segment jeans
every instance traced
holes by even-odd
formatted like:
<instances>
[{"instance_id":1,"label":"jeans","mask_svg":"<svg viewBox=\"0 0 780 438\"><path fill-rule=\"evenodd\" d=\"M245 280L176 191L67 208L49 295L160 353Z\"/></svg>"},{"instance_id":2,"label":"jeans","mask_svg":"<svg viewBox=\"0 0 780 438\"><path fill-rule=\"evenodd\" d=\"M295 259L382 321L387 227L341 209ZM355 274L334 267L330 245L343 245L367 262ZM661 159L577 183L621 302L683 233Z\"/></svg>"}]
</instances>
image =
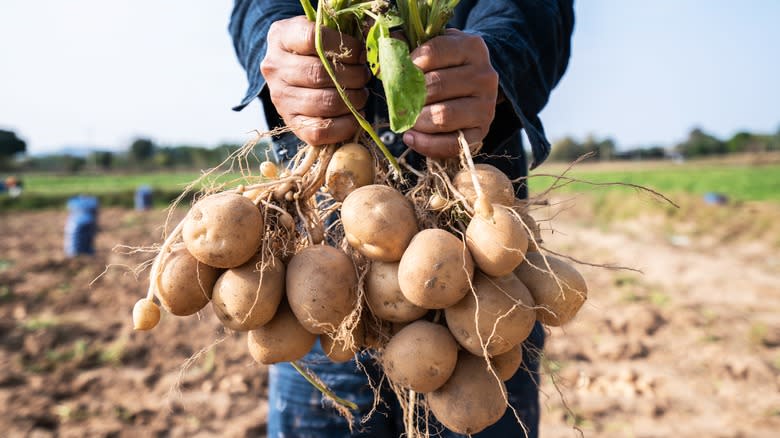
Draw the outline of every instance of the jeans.
<instances>
[{"instance_id":1,"label":"jeans","mask_svg":"<svg viewBox=\"0 0 780 438\"><path fill-rule=\"evenodd\" d=\"M318 342L309 354L299 362L313 372L337 395L358 405L358 412L354 412L353 432L351 434L347 421L323 401L323 396L287 363L270 366L269 390L268 438L315 438L357 437L396 438L403 433L403 414L393 392L384 384L381 389L381 402L371 417L366 422L361 423L362 418L371 411L374 403L374 392L368 383L368 378L375 384L381 380L381 370L366 353L357 358L364 369L359 369L355 359L339 365L330 362ZM538 382L539 355L543 348L544 334L542 326L537 322L523 349L523 366L506 384L509 401L527 429L529 438L537 438L539 417ZM478 438L523 437L523 429L518 423L511 409L507 408L505 415L495 424L472 437ZM430 435L435 435L434 431L443 431L439 436L447 438L464 437L443 429L431 416Z\"/></svg>"}]
</instances>

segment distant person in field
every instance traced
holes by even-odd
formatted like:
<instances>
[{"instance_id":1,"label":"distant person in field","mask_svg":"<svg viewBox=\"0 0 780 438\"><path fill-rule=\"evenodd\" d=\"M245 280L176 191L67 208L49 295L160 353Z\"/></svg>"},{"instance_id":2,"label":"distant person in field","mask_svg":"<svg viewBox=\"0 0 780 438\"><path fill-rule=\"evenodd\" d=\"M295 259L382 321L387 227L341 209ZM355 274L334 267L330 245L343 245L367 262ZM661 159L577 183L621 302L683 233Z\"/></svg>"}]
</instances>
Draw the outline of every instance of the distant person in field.
<instances>
[{"instance_id":1,"label":"distant person in field","mask_svg":"<svg viewBox=\"0 0 780 438\"><path fill-rule=\"evenodd\" d=\"M469 143L483 141L484 162L492 164L514 179L527 175L528 167L521 136L523 128L531 142L532 168L548 157L550 147L538 116L567 67L574 21L573 0L461 0L449 25L451 29L414 50L412 60L425 74L428 90L426 105L412 130L397 135L386 129L378 133L396 157L410 147L413 151L407 161L420 164L424 157L448 158L458 156L457 131L462 130ZM237 55L249 78L248 91L237 111L259 97L269 127L299 127L323 120L331 123L301 128L274 138L273 150L281 163L291 159L302 142L317 146L349 141L359 128L321 65L314 48L314 23L308 21L298 0L236 0L229 28ZM357 424L351 435L346 421L332 409L322 405L320 394L287 364L270 366L268 437L340 437L349 436L398 437L403 431L403 418L390 390L381 393L388 406L380 406L367 424ZM341 41L352 54L342 59L336 75L354 102L373 124L386 125L388 120L381 84L370 75L361 41L325 28L323 34L326 46L335 49ZM538 322L523 348L524 366L506 383L510 401L527 428L529 437L537 437L539 417L538 382L539 353L543 348L544 334ZM303 361L339 395L357 402L360 408L357 419L371 411L374 397L364 372L353 361L342 364L331 364L318 343ZM501 420L475 437L516 437L524 434L509 408ZM360 362L377 383L380 372L366 356ZM524 183L515 186L518 198L528 197ZM446 431L443 436L459 436Z\"/></svg>"}]
</instances>

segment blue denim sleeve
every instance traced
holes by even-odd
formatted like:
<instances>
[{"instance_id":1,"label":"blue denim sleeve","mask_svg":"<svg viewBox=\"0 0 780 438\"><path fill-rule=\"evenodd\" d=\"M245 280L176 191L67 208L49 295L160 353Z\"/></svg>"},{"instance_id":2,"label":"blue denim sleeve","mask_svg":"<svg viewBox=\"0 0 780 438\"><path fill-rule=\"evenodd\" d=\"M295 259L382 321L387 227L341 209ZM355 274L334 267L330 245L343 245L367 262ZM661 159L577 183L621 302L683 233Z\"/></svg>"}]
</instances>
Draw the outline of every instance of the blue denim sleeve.
<instances>
[{"instance_id":1,"label":"blue denim sleeve","mask_svg":"<svg viewBox=\"0 0 780 438\"><path fill-rule=\"evenodd\" d=\"M472 3L473 7L456 19L463 30L481 36L489 49L492 63L499 76L500 87L517 118L515 126L521 125L526 131L532 147L533 161L531 168L535 167L547 158L551 149L538 115L546 104L551 92L565 72L570 54L570 44L574 23L573 0L511 0L467 1L462 3Z\"/></svg>"}]
</instances>

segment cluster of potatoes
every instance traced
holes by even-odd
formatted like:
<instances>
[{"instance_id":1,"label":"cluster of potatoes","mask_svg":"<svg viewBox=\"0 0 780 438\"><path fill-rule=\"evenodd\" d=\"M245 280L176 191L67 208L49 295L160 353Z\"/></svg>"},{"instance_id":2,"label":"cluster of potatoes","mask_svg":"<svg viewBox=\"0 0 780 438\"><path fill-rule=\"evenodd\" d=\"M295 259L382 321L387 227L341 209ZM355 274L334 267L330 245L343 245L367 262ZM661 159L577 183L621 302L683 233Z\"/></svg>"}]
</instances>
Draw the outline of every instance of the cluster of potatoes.
<instances>
[{"instance_id":1,"label":"cluster of potatoes","mask_svg":"<svg viewBox=\"0 0 780 438\"><path fill-rule=\"evenodd\" d=\"M507 407L505 381L515 374L522 362L521 346L537 321L557 327L572 319L586 299L587 288L583 278L568 262L538 252L538 227L515 196L510 179L490 165L476 165L475 175L465 169L451 179L455 188L470 205L489 205L471 217L464 234L444 229L419 229L414 206L400 191L388 186L347 178L348 184L330 184L341 201L341 222L348 246L363 257L326 244L307 245L287 260L259 252L264 226L262 208L240 193L222 193L205 197L195 204L183 222L181 244L174 245L162 264L155 294L166 311L181 316L194 314L211 302L214 313L229 330L247 332L248 351L256 361L265 364L294 361L304 356L319 338L325 352L335 362L347 361L364 348L375 351L387 377L395 386L424 394L429 409L444 426L458 433L474 434L501 419ZM359 307L363 316L353 325L349 342L335 335ZM141 315L149 300L141 300L135 310ZM368 327L389 327L381 337ZM364 270L357 269L354 258L360 258Z\"/></svg>"}]
</instances>

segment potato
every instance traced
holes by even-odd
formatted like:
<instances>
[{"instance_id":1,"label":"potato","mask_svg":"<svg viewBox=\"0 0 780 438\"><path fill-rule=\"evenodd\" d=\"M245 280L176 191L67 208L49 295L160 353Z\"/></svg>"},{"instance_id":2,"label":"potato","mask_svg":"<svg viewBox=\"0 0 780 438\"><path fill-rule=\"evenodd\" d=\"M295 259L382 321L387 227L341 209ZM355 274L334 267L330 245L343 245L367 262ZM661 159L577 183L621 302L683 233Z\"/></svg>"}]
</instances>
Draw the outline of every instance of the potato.
<instances>
[{"instance_id":1,"label":"potato","mask_svg":"<svg viewBox=\"0 0 780 438\"><path fill-rule=\"evenodd\" d=\"M202 263L193 257L183 245L178 245L165 259L160 278L159 288L155 290L155 294L165 309L172 314L179 316L186 316L196 313L208 304L212 296L213 287L220 272L215 268Z\"/></svg>"},{"instance_id":2,"label":"potato","mask_svg":"<svg viewBox=\"0 0 780 438\"><path fill-rule=\"evenodd\" d=\"M471 435L479 432L498 421L503 416L506 409L506 389L504 383L497 380L488 370L484 359L462 351L459 355L455 369L449 380L440 388L426 395L429 408L439 422L452 431L457 433Z\"/></svg>"},{"instance_id":3,"label":"potato","mask_svg":"<svg viewBox=\"0 0 780 438\"><path fill-rule=\"evenodd\" d=\"M414 207L400 192L390 187L382 185L369 185L360 188L351 193L344 201L341 210L343 228L349 244L369 259L388 262L399 261L412 238L418 230Z\"/></svg>"},{"instance_id":4,"label":"potato","mask_svg":"<svg viewBox=\"0 0 780 438\"><path fill-rule=\"evenodd\" d=\"M440 309L448 307L460 301L470 290L470 282L474 272L474 262L464 243L451 233L440 229L426 229L416 234L412 240L399 263L398 274L399 285L405 298L417 306L429 309Z\"/></svg>"},{"instance_id":5,"label":"potato","mask_svg":"<svg viewBox=\"0 0 780 438\"><path fill-rule=\"evenodd\" d=\"M466 231L466 244L478 268L488 275L497 277L510 274L523 260L528 247L528 235L520 219L510 208L497 204L493 204L493 214L491 220L476 214L470 222Z\"/></svg>"},{"instance_id":6,"label":"potato","mask_svg":"<svg viewBox=\"0 0 780 438\"><path fill-rule=\"evenodd\" d=\"M372 313L377 317L388 321L400 323L413 321L419 319L427 313L427 309L416 306L407 300L401 291L398 281L398 262L385 262L375 261L371 264L365 280L365 299Z\"/></svg>"},{"instance_id":7,"label":"potato","mask_svg":"<svg viewBox=\"0 0 780 438\"><path fill-rule=\"evenodd\" d=\"M279 306L276 315L265 325L248 333L248 350L255 361L262 364L270 364L295 361L301 358L309 352L317 339L316 335L310 333L304 329L292 312L287 302L283 301Z\"/></svg>"},{"instance_id":8,"label":"potato","mask_svg":"<svg viewBox=\"0 0 780 438\"><path fill-rule=\"evenodd\" d=\"M134 330L139 330L143 331L150 330L158 324L160 319L160 310L156 303L152 300L143 297L142 299L138 300L134 306L132 312L132 317L134 325Z\"/></svg>"},{"instance_id":9,"label":"potato","mask_svg":"<svg viewBox=\"0 0 780 438\"><path fill-rule=\"evenodd\" d=\"M263 262L261 255L257 255L240 267L230 269L226 271L218 278L213 290L212 305L215 313L225 326L235 331L247 331L257 329L272 319L284 294L285 282L285 271L284 264L276 257Z\"/></svg>"},{"instance_id":10,"label":"potato","mask_svg":"<svg viewBox=\"0 0 780 438\"><path fill-rule=\"evenodd\" d=\"M352 334L352 341L354 341L354 348L348 348L345 342L335 341L329 334L323 334L319 335L320 342L323 350L330 360L335 363L340 363L345 362L355 357L355 355L359 350L364 341L364 330L362 322L354 330Z\"/></svg>"},{"instance_id":11,"label":"potato","mask_svg":"<svg viewBox=\"0 0 780 438\"><path fill-rule=\"evenodd\" d=\"M526 339L532 330L536 317L533 298L527 288L512 274L501 277L490 277L478 271L474 279L475 294L469 293L461 301L445 310L447 325L460 345L474 355L483 356L483 345L485 345L488 356L499 355L508 351Z\"/></svg>"},{"instance_id":12,"label":"potato","mask_svg":"<svg viewBox=\"0 0 780 438\"><path fill-rule=\"evenodd\" d=\"M477 175L477 179L483 192L489 203L510 206L514 205L515 199L514 189L511 182L507 176L494 166L487 164L476 164L475 167ZM455 187L466 199L472 207L476 200L476 194L470 172L466 169L463 169L457 173L453 179L453 183Z\"/></svg>"},{"instance_id":13,"label":"potato","mask_svg":"<svg viewBox=\"0 0 780 438\"><path fill-rule=\"evenodd\" d=\"M501 380L506 381L513 377L522 363L522 343L521 345L506 352L499 355L495 356L490 359L492 365L496 373Z\"/></svg>"},{"instance_id":14,"label":"potato","mask_svg":"<svg viewBox=\"0 0 780 438\"><path fill-rule=\"evenodd\" d=\"M199 261L213 267L222 268L233 268L246 263L257 251L261 242L264 223L260 210L247 198L234 193L220 193L205 197L194 204L184 221L182 231L182 236L188 251Z\"/></svg>"},{"instance_id":15,"label":"potato","mask_svg":"<svg viewBox=\"0 0 780 438\"><path fill-rule=\"evenodd\" d=\"M372 155L365 147L358 143L347 143L338 148L329 162L326 172L326 185L330 194L338 201L342 201L353 191L359 188L373 183L375 175L374 168L374 161Z\"/></svg>"},{"instance_id":16,"label":"potato","mask_svg":"<svg viewBox=\"0 0 780 438\"><path fill-rule=\"evenodd\" d=\"M339 249L324 245L316 245L304 249L294 256L288 264L286 277L287 297L293 312L304 327L312 333L319 334L336 331L346 316L353 311L357 302L357 277L353 263L349 256Z\"/></svg>"},{"instance_id":17,"label":"potato","mask_svg":"<svg viewBox=\"0 0 780 438\"><path fill-rule=\"evenodd\" d=\"M541 228L532 216L528 212L529 207L528 200L520 199L516 199L513 208L514 211L519 214L527 229L526 234L529 229L531 233L528 238L528 248L527 252L538 252L539 250L538 245L543 243L541 232Z\"/></svg>"},{"instance_id":18,"label":"potato","mask_svg":"<svg viewBox=\"0 0 780 438\"><path fill-rule=\"evenodd\" d=\"M541 322L549 326L562 326L571 320L579 310L587 298L587 285L583 277L574 267L562 260L551 256L543 256L540 252L527 253L527 259L514 271L517 276L529 289L538 307L536 311L536 318ZM545 258L552 269L552 273L560 280L560 285L550 273L545 262Z\"/></svg>"},{"instance_id":19,"label":"potato","mask_svg":"<svg viewBox=\"0 0 780 438\"><path fill-rule=\"evenodd\" d=\"M442 386L450 377L456 365L458 348L455 340L445 326L421 320L409 324L392 337L386 346L381 360L384 371L390 380L397 384L420 393L430 392Z\"/></svg>"}]
</instances>

